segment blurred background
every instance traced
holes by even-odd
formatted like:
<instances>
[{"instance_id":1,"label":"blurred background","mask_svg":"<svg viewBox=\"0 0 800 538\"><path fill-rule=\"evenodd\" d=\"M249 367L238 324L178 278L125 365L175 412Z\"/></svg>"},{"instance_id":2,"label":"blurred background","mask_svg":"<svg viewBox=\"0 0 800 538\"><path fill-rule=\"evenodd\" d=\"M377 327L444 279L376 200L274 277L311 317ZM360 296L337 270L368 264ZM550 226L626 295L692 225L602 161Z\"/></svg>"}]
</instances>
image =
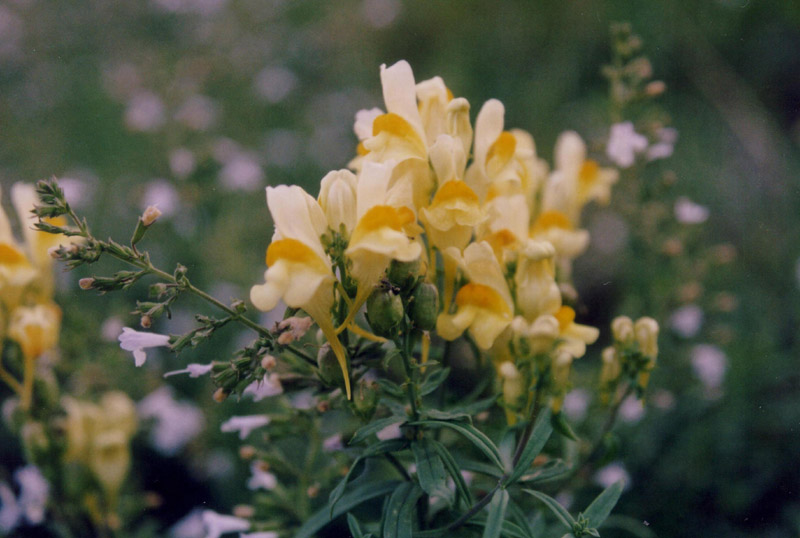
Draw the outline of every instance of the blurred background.
<instances>
[{"instance_id":1,"label":"blurred background","mask_svg":"<svg viewBox=\"0 0 800 538\"><path fill-rule=\"evenodd\" d=\"M679 132L672 157L652 164L642 173L625 172L610 205L583 215L593 237L593 249L578 262L575 279L584 302L579 316L605 331L613 315L654 315L662 325L661 354L646 407L624 406L618 430L623 441L616 472L628 474L630 486L617 509L619 527L642 522L658 536L800 537L800 300L800 4L792 1L713 0L529 2L357 0L153 0L137 2L6 0L0 1L0 180L5 195L12 183L57 175L75 207L87 216L97 235L125 240L145 206L157 203L164 215L143 244L160 267L187 264L191 279L220 298L242 297L263 275L264 252L272 232L264 200L265 185L297 183L314 193L326 171L345 167L354 152L353 116L357 110L382 105L378 66L406 58L420 81L440 74L456 95L469 98L474 116L487 98L498 98L506 105L506 124L532 132L540 156L552 163L552 148L561 130L576 129L601 159L611 120L608 83L600 71L611 59L609 24L627 20L641 37L655 77L666 82L667 93L629 119L640 122L656 118ZM165 449L144 432L136 438L133 482L156 495L150 515L158 516L157 532L203 503L222 511L242 501L247 469L235 459L236 440L218 432L222 417L249 412L246 404L212 405L210 381L170 378L174 401L198 401L207 415L183 441ZM87 397L120 385L138 401L161 385L161 372L229 354L246 337L231 327L203 348L174 357L163 354L136 371L115 340L123 325L136 326L132 303L146 297L146 286L100 298L76 290L81 273L59 275L59 301L64 310L61 369L71 393ZM206 307L184 300L156 330L177 333L192 327L191 313ZM22 462L19 446L3 441L0 456L9 470ZM581 394L575 394L568 410L579 425L582 420ZM600 345L584 361L596 373ZM700 206L688 219L679 209L689 201Z\"/></svg>"}]
</instances>

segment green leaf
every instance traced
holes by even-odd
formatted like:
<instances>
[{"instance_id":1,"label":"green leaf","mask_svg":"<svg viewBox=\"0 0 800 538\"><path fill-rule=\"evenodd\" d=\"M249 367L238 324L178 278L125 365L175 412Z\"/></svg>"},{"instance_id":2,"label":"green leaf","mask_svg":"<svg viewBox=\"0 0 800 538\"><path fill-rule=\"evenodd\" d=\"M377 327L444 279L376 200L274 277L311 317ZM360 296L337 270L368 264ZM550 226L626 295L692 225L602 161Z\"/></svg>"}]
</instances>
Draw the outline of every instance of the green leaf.
<instances>
[{"instance_id":1,"label":"green leaf","mask_svg":"<svg viewBox=\"0 0 800 538\"><path fill-rule=\"evenodd\" d=\"M387 379L380 378L376 380L376 381L380 388L387 393L393 396L400 398L404 396L404 392L402 388L398 384L391 381Z\"/></svg>"},{"instance_id":2,"label":"green leaf","mask_svg":"<svg viewBox=\"0 0 800 538\"><path fill-rule=\"evenodd\" d=\"M424 438L411 444L412 451L414 455L417 469L417 475L421 487L428 495L440 497L446 501L448 506L452 506L453 500L453 493L447 486L447 474L445 471L443 462L429 439Z\"/></svg>"},{"instance_id":3,"label":"green leaf","mask_svg":"<svg viewBox=\"0 0 800 538\"><path fill-rule=\"evenodd\" d=\"M445 411L434 409L428 409L423 412L428 418L436 420L464 420L471 423L471 415L460 410Z\"/></svg>"},{"instance_id":4,"label":"green leaf","mask_svg":"<svg viewBox=\"0 0 800 538\"><path fill-rule=\"evenodd\" d=\"M450 368L443 368L430 373L422 383L419 392L420 396L424 396L436 390L447 378L450 372Z\"/></svg>"},{"instance_id":5,"label":"green leaf","mask_svg":"<svg viewBox=\"0 0 800 538\"><path fill-rule=\"evenodd\" d=\"M502 535L511 538L528 538L520 527L509 521L502 521ZM487 519L478 517L474 517L464 525L476 527L483 527L486 525ZM453 534L445 534L449 538Z\"/></svg>"},{"instance_id":6,"label":"green leaf","mask_svg":"<svg viewBox=\"0 0 800 538\"><path fill-rule=\"evenodd\" d=\"M502 530L502 526L505 519L505 514L509 500L509 492L505 489L501 488L494 495L488 507L488 514L482 538L499 538Z\"/></svg>"},{"instance_id":7,"label":"green leaf","mask_svg":"<svg viewBox=\"0 0 800 538\"><path fill-rule=\"evenodd\" d=\"M646 526L646 522L643 523L640 519L633 518L617 514L613 514L608 517L603 525L603 529L614 528L623 530L639 538L657 538L656 534Z\"/></svg>"},{"instance_id":8,"label":"green leaf","mask_svg":"<svg viewBox=\"0 0 800 538\"><path fill-rule=\"evenodd\" d=\"M364 535L361 529L358 521L352 513L348 512L347 515L347 521L350 532L353 538L364 538Z\"/></svg>"},{"instance_id":9,"label":"green leaf","mask_svg":"<svg viewBox=\"0 0 800 538\"><path fill-rule=\"evenodd\" d=\"M524 533L526 538L535 538L536 534L530 524L523 509L518 506L513 500L509 500L508 512L511 518L516 522Z\"/></svg>"},{"instance_id":10,"label":"green leaf","mask_svg":"<svg viewBox=\"0 0 800 538\"><path fill-rule=\"evenodd\" d=\"M466 405L462 405L458 407L459 410L471 416L475 415L490 408L497 400L497 396L493 396L491 397L485 398Z\"/></svg>"},{"instance_id":11,"label":"green leaf","mask_svg":"<svg viewBox=\"0 0 800 538\"><path fill-rule=\"evenodd\" d=\"M463 458L459 458L458 461L463 470L474 472L500 479L503 475L503 470L500 470L494 466L484 462Z\"/></svg>"},{"instance_id":12,"label":"green leaf","mask_svg":"<svg viewBox=\"0 0 800 538\"><path fill-rule=\"evenodd\" d=\"M377 443L366 448L362 454L353 463L350 467L347 473L336 487L331 492L329 496L329 505L330 513L333 514L336 505L342 497L352 474L358 466L358 464L366 458L390 452L398 451L404 449L406 445L405 440L399 439L392 439Z\"/></svg>"},{"instance_id":13,"label":"green leaf","mask_svg":"<svg viewBox=\"0 0 800 538\"><path fill-rule=\"evenodd\" d=\"M620 480L607 488L595 499L583 513L584 517L589 521L589 525L593 527L599 527L607 518L620 497L624 487L624 482Z\"/></svg>"},{"instance_id":14,"label":"green leaf","mask_svg":"<svg viewBox=\"0 0 800 538\"><path fill-rule=\"evenodd\" d=\"M466 482L461 472L461 469L445 446L435 440L429 440L429 444L438 454L448 473L454 481L456 489L456 493L461 496L467 506L474 504L474 500Z\"/></svg>"},{"instance_id":15,"label":"green leaf","mask_svg":"<svg viewBox=\"0 0 800 538\"><path fill-rule=\"evenodd\" d=\"M564 507L559 504L555 499L541 492L528 489L522 490L532 495L543 502L557 517L566 528L572 531L576 524L575 520Z\"/></svg>"},{"instance_id":16,"label":"green leaf","mask_svg":"<svg viewBox=\"0 0 800 538\"><path fill-rule=\"evenodd\" d=\"M348 445L353 445L361 442L386 427L396 423L402 422L406 419L397 415L376 420L375 420L364 426L356 431L351 439L349 440Z\"/></svg>"},{"instance_id":17,"label":"green leaf","mask_svg":"<svg viewBox=\"0 0 800 538\"><path fill-rule=\"evenodd\" d=\"M553 428L562 435L574 441L579 441L579 438L565 418L563 413L559 412L551 416L551 423Z\"/></svg>"},{"instance_id":18,"label":"green leaf","mask_svg":"<svg viewBox=\"0 0 800 538\"><path fill-rule=\"evenodd\" d=\"M445 427L452 429L459 433L463 436L488 457L501 471L505 470L500 457L499 451L494 443L485 434L469 424L448 421L428 420L414 422L410 425L428 426L432 428Z\"/></svg>"},{"instance_id":19,"label":"green leaf","mask_svg":"<svg viewBox=\"0 0 800 538\"><path fill-rule=\"evenodd\" d=\"M556 459L548 461L543 465L531 470L531 472L520 477L518 481L527 483L542 482L559 478L573 471L572 468L566 464L562 459Z\"/></svg>"},{"instance_id":20,"label":"green leaf","mask_svg":"<svg viewBox=\"0 0 800 538\"><path fill-rule=\"evenodd\" d=\"M383 538L412 538L414 521L413 515L415 506L417 501L423 492L415 483L405 482L398 486L391 495L385 507L384 515Z\"/></svg>"},{"instance_id":21,"label":"green leaf","mask_svg":"<svg viewBox=\"0 0 800 538\"><path fill-rule=\"evenodd\" d=\"M359 505L364 502L387 494L395 490L401 482L393 480L392 481L372 482L367 482L359 485L341 497L335 509L331 510L326 506L312 515L300 528L294 536L294 538L311 538L321 529L335 518Z\"/></svg>"},{"instance_id":22,"label":"green leaf","mask_svg":"<svg viewBox=\"0 0 800 538\"><path fill-rule=\"evenodd\" d=\"M516 467L505 483L507 485L513 484L526 472L530 469L531 464L541 451L553 431L550 418L550 409L545 409L538 418L531 435L523 451Z\"/></svg>"}]
</instances>

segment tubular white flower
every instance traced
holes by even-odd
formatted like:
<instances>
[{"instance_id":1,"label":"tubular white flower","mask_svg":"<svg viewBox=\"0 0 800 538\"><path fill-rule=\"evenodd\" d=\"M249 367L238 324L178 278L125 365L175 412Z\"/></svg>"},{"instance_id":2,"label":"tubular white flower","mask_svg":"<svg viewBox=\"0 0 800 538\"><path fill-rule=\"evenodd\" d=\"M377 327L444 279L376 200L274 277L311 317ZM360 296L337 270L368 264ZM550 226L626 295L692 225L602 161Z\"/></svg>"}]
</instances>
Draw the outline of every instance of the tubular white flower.
<instances>
[{"instance_id":1,"label":"tubular white flower","mask_svg":"<svg viewBox=\"0 0 800 538\"><path fill-rule=\"evenodd\" d=\"M615 164L621 168L627 168L633 165L635 161L636 154L644 152L648 146L648 141L646 137L636 132L632 122L628 121L611 125L609 137L606 147L606 154Z\"/></svg>"},{"instance_id":2,"label":"tubular white flower","mask_svg":"<svg viewBox=\"0 0 800 538\"><path fill-rule=\"evenodd\" d=\"M274 474L268 472L262 469L259 461L254 461L251 465L250 469L251 471L251 476L248 480L247 487L251 490L263 489L266 490L273 490L278 484L277 479Z\"/></svg>"},{"instance_id":3,"label":"tubular white flower","mask_svg":"<svg viewBox=\"0 0 800 538\"><path fill-rule=\"evenodd\" d=\"M177 370L168 372L163 375L164 378L168 377L181 374L188 373L190 378L197 378L210 372L213 367L213 363L205 364L191 363L184 369Z\"/></svg>"},{"instance_id":4,"label":"tubular white flower","mask_svg":"<svg viewBox=\"0 0 800 538\"><path fill-rule=\"evenodd\" d=\"M50 486L48 482L37 467L33 465L28 465L15 471L14 476L21 489L19 497L17 502L21 513L28 522L35 525L41 523L44 519L47 504L50 490Z\"/></svg>"},{"instance_id":5,"label":"tubular white flower","mask_svg":"<svg viewBox=\"0 0 800 538\"><path fill-rule=\"evenodd\" d=\"M146 354L144 349L155 347L165 347L169 345L170 336L166 335L137 331L128 327L124 327L122 332L119 336L120 347L124 350L132 352L135 360L135 366L140 367L146 362Z\"/></svg>"},{"instance_id":6,"label":"tubular white flower","mask_svg":"<svg viewBox=\"0 0 800 538\"><path fill-rule=\"evenodd\" d=\"M283 388L278 374L265 375L264 379L254 381L245 388L243 395L250 395L253 397L253 401L258 402L265 398L281 394L283 393Z\"/></svg>"},{"instance_id":7,"label":"tubular white flower","mask_svg":"<svg viewBox=\"0 0 800 538\"><path fill-rule=\"evenodd\" d=\"M204 510L202 514L202 519L205 526L206 533L205 538L218 538L224 534L232 532L243 531L249 530L251 526L250 522L244 519L220 514L211 510Z\"/></svg>"},{"instance_id":8,"label":"tubular white flower","mask_svg":"<svg viewBox=\"0 0 800 538\"><path fill-rule=\"evenodd\" d=\"M265 415L249 415L247 416L233 416L222 424L220 429L223 433L238 432L241 440L246 439L253 430L267 425L271 422L269 416Z\"/></svg>"}]
</instances>

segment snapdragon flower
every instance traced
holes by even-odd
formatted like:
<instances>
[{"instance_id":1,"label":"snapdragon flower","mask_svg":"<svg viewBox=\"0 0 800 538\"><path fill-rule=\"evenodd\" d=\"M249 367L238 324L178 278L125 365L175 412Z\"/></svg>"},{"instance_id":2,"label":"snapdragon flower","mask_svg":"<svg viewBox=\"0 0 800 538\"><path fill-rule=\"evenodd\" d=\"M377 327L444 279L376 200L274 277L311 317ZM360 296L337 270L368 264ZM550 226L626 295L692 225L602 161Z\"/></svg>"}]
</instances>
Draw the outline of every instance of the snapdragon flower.
<instances>
[{"instance_id":1,"label":"snapdragon flower","mask_svg":"<svg viewBox=\"0 0 800 538\"><path fill-rule=\"evenodd\" d=\"M162 334L137 331L128 327L124 327L122 332L119 336L120 347L124 350L132 352L135 360L135 367L141 367L145 362L147 357L144 349L155 347L165 347L169 345L170 337Z\"/></svg>"}]
</instances>

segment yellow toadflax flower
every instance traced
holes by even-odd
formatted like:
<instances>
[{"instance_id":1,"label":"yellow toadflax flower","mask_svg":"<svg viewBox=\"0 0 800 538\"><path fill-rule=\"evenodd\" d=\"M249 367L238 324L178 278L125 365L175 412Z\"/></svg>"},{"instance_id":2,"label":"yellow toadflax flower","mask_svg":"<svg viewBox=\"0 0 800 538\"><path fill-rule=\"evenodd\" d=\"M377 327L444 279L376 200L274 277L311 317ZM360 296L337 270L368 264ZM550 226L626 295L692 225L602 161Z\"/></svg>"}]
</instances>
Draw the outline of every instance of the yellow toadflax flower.
<instances>
[{"instance_id":1,"label":"yellow toadflax flower","mask_svg":"<svg viewBox=\"0 0 800 538\"><path fill-rule=\"evenodd\" d=\"M267 202L275 227L275 232L266 254L265 284L253 286L250 293L251 302L261 311L270 311L282 299L290 307L303 309L312 317L330 343L342 370L348 399L350 395L350 387L345 350L339 341L332 322L331 311L334 301L334 278L331 268L331 263L319 239L328 230L328 221L319 203L298 186L267 187Z\"/></svg>"},{"instance_id":2,"label":"yellow toadflax flower","mask_svg":"<svg viewBox=\"0 0 800 538\"><path fill-rule=\"evenodd\" d=\"M331 230L338 232L343 228L347 237L355 227L357 217L356 204L357 176L348 170L331 171L322 179L318 201L324 212Z\"/></svg>"},{"instance_id":3,"label":"yellow toadflax flower","mask_svg":"<svg viewBox=\"0 0 800 538\"><path fill-rule=\"evenodd\" d=\"M421 233L413 210L412 185L408 182L397 183L390 189L393 167L393 163L383 163L366 162L360 174L357 189L357 222L344 255L352 262L351 274L358 283L357 293L347 317L337 331L342 331L348 327L392 260L410 262L419 258L422 252L422 246L415 238Z\"/></svg>"},{"instance_id":4,"label":"yellow toadflax flower","mask_svg":"<svg viewBox=\"0 0 800 538\"><path fill-rule=\"evenodd\" d=\"M456 311L453 315L444 311L437 320L437 333L446 340L455 340L467 329L481 349L488 350L497 338L511 323L514 311L512 299L501 268L488 242L471 243L464 251L463 258L456 248L449 249L443 254L455 258L469 282L460 288L455 298Z\"/></svg>"}]
</instances>

